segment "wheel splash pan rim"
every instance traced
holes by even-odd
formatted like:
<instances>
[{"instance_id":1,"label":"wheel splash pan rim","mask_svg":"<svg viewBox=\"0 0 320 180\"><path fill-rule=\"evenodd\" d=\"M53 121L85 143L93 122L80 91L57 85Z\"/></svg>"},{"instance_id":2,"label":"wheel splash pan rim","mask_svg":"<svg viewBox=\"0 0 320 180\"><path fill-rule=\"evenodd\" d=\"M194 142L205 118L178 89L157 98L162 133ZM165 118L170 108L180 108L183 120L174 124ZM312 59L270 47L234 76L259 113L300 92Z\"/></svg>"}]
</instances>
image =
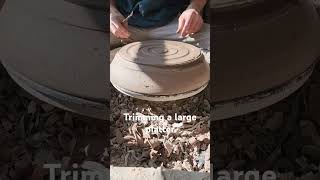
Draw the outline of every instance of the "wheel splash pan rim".
<instances>
[{"instance_id":1,"label":"wheel splash pan rim","mask_svg":"<svg viewBox=\"0 0 320 180\"><path fill-rule=\"evenodd\" d=\"M212 116L211 120L215 121L218 120L222 120L234 117L243 115L260 110L276 103L284 99L292 94L304 85L311 75L315 66L315 63L308 68L303 72L285 83L273 88L247 96L229 100L227 100L220 102L213 102L213 108L212 106L211 116Z\"/></svg>"},{"instance_id":2,"label":"wheel splash pan rim","mask_svg":"<svg viewBox=\"0 0 320 180\"><path fill-rule=\"evenodd\" d=\"M19 86L32 95L41 100L47 103L62 109L75 113L93 118L103 120L107 120L108 109L107 102L103 103L104 102L97 102L78 97L61 92L57 91L41 85L23 76L14 70L8 65L3 61L1 62L7 71L9 75Z\"/></svg>"}]
</instances>

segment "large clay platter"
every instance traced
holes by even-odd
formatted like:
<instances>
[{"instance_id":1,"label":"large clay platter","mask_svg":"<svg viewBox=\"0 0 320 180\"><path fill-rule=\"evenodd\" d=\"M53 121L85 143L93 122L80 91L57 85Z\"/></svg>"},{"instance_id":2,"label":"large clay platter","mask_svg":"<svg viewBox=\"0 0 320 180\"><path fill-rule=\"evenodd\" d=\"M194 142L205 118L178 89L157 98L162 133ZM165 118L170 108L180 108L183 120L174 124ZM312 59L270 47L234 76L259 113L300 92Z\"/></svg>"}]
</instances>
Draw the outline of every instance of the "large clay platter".
<instances>
[{"instance_id":1,"label":"large clay platter","mask_svg":"<svg viewBox=\"0 0 320 180\"><path fill-rule=\"evenodd\" d=\"M205 61L204 57L199 48L182 42L157 40L150 40L152 41L137 42L129 44L117 50L119 51L111 54L115 54L110 66L110 79L113 86L121 92L130 96L141 99L153 101L168 101L186 98L194 95L202 91L207 85L209 81L210 73L209 64Z\"/></svg>"}]
</instances>

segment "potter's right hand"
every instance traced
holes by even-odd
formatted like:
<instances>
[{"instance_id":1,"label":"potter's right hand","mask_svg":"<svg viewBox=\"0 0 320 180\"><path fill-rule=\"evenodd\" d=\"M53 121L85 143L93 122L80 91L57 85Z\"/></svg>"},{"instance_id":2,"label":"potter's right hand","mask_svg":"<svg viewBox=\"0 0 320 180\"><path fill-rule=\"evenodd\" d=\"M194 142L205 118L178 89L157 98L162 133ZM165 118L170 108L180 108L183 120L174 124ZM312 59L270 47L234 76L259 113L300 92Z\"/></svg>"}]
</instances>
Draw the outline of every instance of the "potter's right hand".
<instances>
[{"instance_id":1,"label":"potter's right hand","mask_svg":"<svg viewBox=\"0 0 320 180\"><path fill-rule=\"evenodd\" d=\"M115 36L122 39L126 39L129 38L130 34L128 30L128 26L127 22L123 22L123 21L125 18L120 14L110 14L110 32Z\"/></svg>"}]
</instances>

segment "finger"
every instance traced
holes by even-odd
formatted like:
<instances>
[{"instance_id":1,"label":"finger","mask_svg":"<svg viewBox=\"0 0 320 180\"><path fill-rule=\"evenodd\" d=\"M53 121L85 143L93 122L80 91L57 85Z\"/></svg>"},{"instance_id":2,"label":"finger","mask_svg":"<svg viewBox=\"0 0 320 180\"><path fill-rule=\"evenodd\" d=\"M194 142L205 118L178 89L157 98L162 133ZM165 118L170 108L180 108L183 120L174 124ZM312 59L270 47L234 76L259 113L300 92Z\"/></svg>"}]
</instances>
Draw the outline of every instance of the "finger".
<instances>
[{"instance_id":1,"label":"finger","mask_svg":"<svg viewBox=\"0 0 320 180\"><path fill-rule=\"evenodd\" d=\"M201 19L198 26L197 32L201 30L203 26L203 19L201 17Z\"/></svg>"},{"instance_id":2,"label":"finger","mask_svg":"<svg viewBox=\"0 0 320 180\"><path fill-rule=\"evenodd\" d=\"M123 38L129 38L130 35L129 34L122 31L118 31L118 32L122 39Z\"/></svg>"},{"instance_id":3,"label":"finger","mask_svg":"<svg viewBox=\"0 0 320 180\"><path fill-rule=\"evenodd\" d=\"M200 18L196 21L195 22L192 28L191 27L192 31L191 29L192 33L196 33L197 32L201 29L201 25L202 23Z\"/></svg>"},{"instance_id":4,"label":"finger","mask_svg":"<svg viewBox=\"0 0 320 180\"><path fill-rule=\"evenodd\" d=\"M124 26L124 29L128 35L128 38L131 34L128 27L129 27L128 24L129 23L126 23L122 26Z\"/></svg>"},{"instance_id":5,"label":"finger","mask_svg":"<svg viewBox=\"0 0 320 180\"><path fill-rule=\"evenodd\" d=\"M119 30L116 26L113 25L113 29L112 32L115 36L119 38L123 38L125 35L120 31Z\"/></svg>"},{"instance_id":6,"label":"finger","mask_svg":"<svg viewBox=\"0 0 320 180\"><path fill-rule=\"evenodd\" d=\"M201 20L198 16L194 21L190 28L190 33L194 33L197 32L199 27L201 23Z\"/></svg>"},{"instance_id":7,"label":"finger","mask_svg":"<svg viewBox=\"0 0 320 180\"><path fill-rule=\"evenodd\" d=\"M193 25L196 21L197 16L193 14L192 14L190 18L189 17L190 20L186 27L186 29L183 35L184 36L186 36L191 33L192 29L191 29Z\"/></svg>"},{"instance_id":8,"label":"finger","mask_svg":"<svg viewBox=\"0 0 320 180\"><path fill-rule=\"evenodd\" d=\"M111 33L117 37L116 34L117 29L114 25L114 24L111 23L110 25L110 29Z\"/></svg>"},{"instance_id":9,"label":"finger","mask_svg":"<svg viewBox=\"0 0 320 180\"><path fill-rule=\"evenodd\" d=\"M181 21L179 18L178 28L176 32L176 33L180 33L180 32L182 29L184 25L185 21L182 17Z\"/></svg>"},{"instance_id":10,"label":"finger","mask_svg":"<svg viewBox=\"0 0 320 180\"><path fill-rule=\"evenodd\" d=\"M118 30L122 32L120 33L127 35L125 36L129 36L129 31L128 30L123 24L119 23L115 23L115 25L118 29Z\"/></svg>"},{"instance_id":11,"label":"finger","mask_svg":"<svg viewBox=\"0 0 320 180\"><path fill-rule=\"evenodd\" d=\"M128 29L124 27L123 24L119 23L113 23L115 22L112 23L116 28L117 29L120 31L124 32L124 33L129 31L126 30Z\"/></svg>"},{"instance_id":12,"label":"finger","mask_svg":"<svg viewBox=\"0 0 320 180\"><path fill-rule=\"evenodd\" d=\"M117 31L118 36L121 38L126 38L124 39L129 38L129 35L124 33L125 32L119 31Z\"/></svg>"},{"instance_id":13,"label":"finger","mask_svg":"<svg viewBox=\"0 0 320 180\"><path fill-rule=\"evenodd\" d=\"M113 25L114 25L116 29L116 33L122 38L128 38L130 35L127 29L125 28L124 27L122 24L117 23L113 23Z\"/></svg>"},{"instance_id":14,"label":"finger","mask_svg":"<svg viewBox=\"0 0 320 180\"><path fill-rule=\"evenodd\" d=\"M117 37L120 38L124 39L128 37L127 36L121 32L119 31L117 31L116 34Z\"/></svg>"},{"instance_id":15,"label":"finger","mask_svg":"<svg viewBox=\"0 0 320 180\"><path fill-rule=\"evenodd\" d=\"M196 32L199 32L202 28L204 23L202 17L200 17L199 26L198 24Z\"/></svg>"},{"instance_id":16,"label":"finger","mask_svg":"<svg viewBox=\"0 0 320 180\"><path fill-rule=\"evenodd\" d=\"M119 30L113 23L111 26L111 32L118 38L126 38L126 36L123 32L119 31Z\"/></svg>"},{"instance_id":17,"label":"finger","mask_svg":"<svg viewBox=\"0 0 320 180\"><path fill-rule=\"evenodd\" d=\"M191 21L193 21L193 17L191 16L186 22L184 25L184 26L182 29L181 34L184 38L189 32L187 31L189 31L191 26L193 22Z\"/></svg>"},{"instance_id":18,"label":"finger","mask_svg":"<svg viewBox=\"0 0 320 180\"><path fill-rule=\"evenodd\" d=\"M128 22L125 22L121 24L124 26L127 30L128 28Z\"/></svg>"},{"instance_id":19,"label":"finger","mask_svg":"<svg viewBox=\"0 0 320 180\"><path fill-rule=\"evenodd\" d=\"M120 28L122 29L118 29L120 30L123 35L124 33L125 38L128 38L130 36L130 32L125 28Z\"/></svg>"}]
</instances>

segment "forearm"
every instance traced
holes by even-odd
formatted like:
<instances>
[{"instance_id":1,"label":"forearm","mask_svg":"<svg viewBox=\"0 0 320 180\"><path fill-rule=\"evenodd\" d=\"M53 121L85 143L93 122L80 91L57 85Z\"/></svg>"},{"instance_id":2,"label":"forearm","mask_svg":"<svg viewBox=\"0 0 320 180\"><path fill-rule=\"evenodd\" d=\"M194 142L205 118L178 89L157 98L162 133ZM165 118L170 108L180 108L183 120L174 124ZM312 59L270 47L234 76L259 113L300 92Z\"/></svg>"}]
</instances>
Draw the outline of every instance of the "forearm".
<instances>
[{"instance_id":1,"label":"forearm","mask_svg":"<svg viewBox=\"0 0 320 180\"><path fill-rule=\"evenodd\" d=\"M198 12L202 12L203 9L207 2L207 0L190 0L190 6L189 4L188 9L194 9L198 11Z\"/></svg>"},{"instance_id":2,"label":"forearm","mask_svg":"<svg viewBox=\"0 0 320 180\"><path fill-rule=\"evenodd\" d=\"M110 13L111 15L115 15L120 14L120 13L116 7L116 2L115 1L117 0L110 0Z\"/></svg>"}]
</instances>

